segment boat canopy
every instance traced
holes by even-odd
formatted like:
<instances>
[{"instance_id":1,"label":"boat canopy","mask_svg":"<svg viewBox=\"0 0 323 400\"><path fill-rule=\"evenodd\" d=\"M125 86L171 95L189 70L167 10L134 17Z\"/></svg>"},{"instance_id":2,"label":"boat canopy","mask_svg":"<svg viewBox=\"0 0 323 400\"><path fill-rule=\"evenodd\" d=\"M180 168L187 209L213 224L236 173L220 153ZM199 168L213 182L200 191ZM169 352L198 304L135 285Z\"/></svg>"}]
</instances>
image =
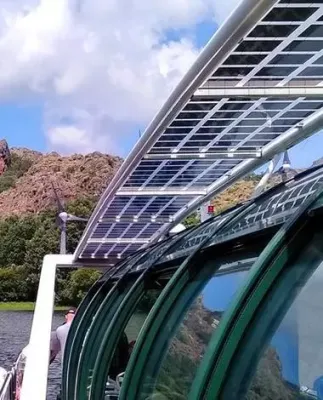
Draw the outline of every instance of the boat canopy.
<instances>
[{"instance_id":1,"label":"boat canopy","mask_svg":"<svg viewBox=\"0 0 323 400\"><path fill-rule=\"evenodd\" d=\"M226 274L236 268L250 272L233 308L226 311L222 332L208 337L210 349L200 360L201 364L187 382L197 379L190 399L207 398L207 389L218 398L228 398L227 392L244 384L233 381L226 384L225 378L251 380L245 375L251 368L224 358L226 354L237 354L241 360L257 359L262 345L250 347L255 341L248 329L258 322L254 316L266 316L268 324L256 325L261 335L270 333L271 313L260 308L277 293L277 307L288 306L291 291L302 286L308 277L298 272L312 273L322 259L320 251L312 252L316 258L309 269L303 261L289 268L289 257L302 251L310 261L307 248L317 249L322 241L322 202L321 187L323 167L317 167L190 230L186 230L161 240L188 215L236 181L323 127L323 2L310 0L243 0L213 37L152 121L104 192L90 219L74 255L49 255L44 258L30 339L31 353L27 360L21 396L22 400L42 400L46 398L49 347L53 308L56 271L57 267L113 267L96 283L80 306L64 367L63 394L72 393L67 399L102 398L106 384L106 371L112 361L115 347L136 306L153 284L160 285L159 297L142 330L127 369L120 399L137 400L151 377L159 369L149 363L162 360L170 338L194 297L201 294L200 289L216 275ZM296 372L287 368L283 378L295 386ZM223 314L214 313L211 326L216 328ZM243 324L236 344L236 320ZM293 280L286 279L279 273L295 273ZM163 271L163 281L154 278L159 269ZM275 285L287 281L287 285L276 290ZM92 381L90 397L87 392L90 377ZM78 356L84 363L71 362Z\"/></svg>"},{"instance_id":2,"label":"boat canopy","mask_svg":"<svg viewBox=\"0 0 323 400\"><path fill-rule=\"evenodd\" d=\"M323 121L323 2L282 0L243 0L215 34L157 114L104 192L87 226L74 255L74 260L108 261L110 265L159 240L188 215L236 181L272 159L274 155L279 154L320 129Z\"/></svg>"}]
</instances>

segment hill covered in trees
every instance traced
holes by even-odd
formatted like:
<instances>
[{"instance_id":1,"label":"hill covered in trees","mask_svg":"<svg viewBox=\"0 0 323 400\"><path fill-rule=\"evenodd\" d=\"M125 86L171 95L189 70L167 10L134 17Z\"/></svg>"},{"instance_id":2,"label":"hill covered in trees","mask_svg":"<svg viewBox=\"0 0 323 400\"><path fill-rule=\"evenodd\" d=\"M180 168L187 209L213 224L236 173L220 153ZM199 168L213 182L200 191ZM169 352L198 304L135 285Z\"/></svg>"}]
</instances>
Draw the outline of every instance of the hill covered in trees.
<instances>
[{"instance_id":1,"label":"hill covered in trees","mask_svg":"<svg viewBox=\"0 0 323 400\"><path fill-rule=\"evenodd\" d=\"M11 150L11 165L0 178L0 208L2 217L15 215L22 216L28 214L37 214L55 206L55 197L52 188L52 183L59 190L59 194L67 202L83 197L97 199L116 172L122 161L119 157L114 157L97 152L84 155L77 154L63 157L56 153L44 154L26 149L15 149Z\"/></svg>"},{"instance_id":2,"label":"hill covered in trees","mask_svg":"<svg viewBox=\"0 0 323 400\"><path fill-rule=\"evenodd\" d=\"M36 296L42 260L45 254L59 252L59 231L56 225L56 207L52 184L56 187L59 195L66 203L68 211L80 216L88 217L93 209L100 194L120 166L122 160L117 157L113 157L99 153L62 157L56 153L44 154L26 149L11 149L11 164L0 177L0 301L34 301ZM100 273L95 270L77 270L72 272L59 270L56 291L56 303L73 305L78 303L91 284L99 277ZM69 223L68 228L68 241L67 246L68 252L73 252L84 228L84 224Z\"/></svg>"},{"instance_id":3,"label":"hill covered in trees","mask_svg":"<svg viewBox=\"0 0 323 400\"><path fill-rule=\"evenodd\" d=\"M56 225L56 207L52 184L56 187L61 198L65 200L68 211L76 215L86 217L90 215L100 195L121 164L122 159L96 152L88 155L75 155L64 157L56 153L44 154L26 149L13 148L11 152L11 164L0 178L0 301L34 301L36 296L41 264L45 254L59 252L59 231ZM78 303L91 284L98 278L100 272L93 270L77 270L72 272L60 270L57 278L56 298L57 303L73 305ZM259 176L254 176L250 179L238 182L214 200L216 214L236 203L249 198L259 180ZM68 239L67 248L70 253L74 251L84 228L84 224L69 223L67 235ZM187 219L186 225L198 223L198 216L194 215Z\"/></svg>"}]
</instances>

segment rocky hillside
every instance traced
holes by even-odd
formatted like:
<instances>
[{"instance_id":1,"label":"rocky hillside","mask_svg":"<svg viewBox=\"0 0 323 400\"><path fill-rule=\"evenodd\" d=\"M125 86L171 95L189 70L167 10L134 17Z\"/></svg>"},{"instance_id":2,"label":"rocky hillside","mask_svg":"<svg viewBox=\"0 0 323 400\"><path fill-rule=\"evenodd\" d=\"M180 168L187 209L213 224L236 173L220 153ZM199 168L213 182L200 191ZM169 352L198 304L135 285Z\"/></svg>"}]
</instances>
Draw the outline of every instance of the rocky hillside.
<instances>
[{"instance_id":1,"label":"rocky hillside","mask_svg":"<svg viewBox=\"0 0 323 400\"><path fill-rule=\"evenodd\" d=\"M1 140L0 141L0 176L10 167L11 161L11 156L7 141L3 139Z\"/></svg>"},{"instance_id":2,"label":"rocky hillside","mask_svg":"<svg viewBox=\"0 0 323 400\"><path fill-rule=\"evenodd\" d=\"M97 152L86 155L77 154L69 156L61 156L56 153L45 154L24 148L10 148L11 164L0 177L0 203L1 217L16 215L36 214L46 209L54 207L55 201L52 184L56 187L60 195L66 202L84 197L98 197L112 178L123 161L118 157L114 157ZM218 197L215 201L216 211L220 212L234 203L239 202L250 197L259 178L255 177L255 179L245 180L237 183Z\"/></svg>"},{"instance_id":3,"label":"rocky hillside","mask_svg":"<svg viewBox=\"0 0 323 400\"><path fill-rule=\"evenodd\" d=\"M82 197L88 197L99 196L119 167L122 161L119 157L114 157L96 152L84 156L79 154L63 157L56 153L44 154L22 148L11 148L11 165L0 177L0 208L2 218L11 215L24 215L30 213L38 213L54 205L54 194L52 188L52 182L58 190L61 196L67 201Z\"/></svg>"},{"instance_id":4,"label":"rocky hillside","mask_svg":"<svg viewBox=\"0 0 323 400\"><path fill-rule=\"evenodd\" d=\"M97 152L85 155L76 154L69 156L61 156L56 153L44 154L24 148L11 148L9 156L7 150L5 152L7 165L4 173L0 177L0 203L1 217L16 215L36 214L46 209L54 207L54 194L52 188L52 182L57 189L60 195L66 202L85 197L98 197L102 192L120 166L122 161L119 157L115 157ZM233 205L249 198L252 194L261 177L253 175L248 178L237 183L218 196L213 201L216 213L220 212ZM281 176L274 175L270 182L270 186L281 182ZM317 160L314 165L322 163L322 160Z\"/></svg>"}]
</instances>

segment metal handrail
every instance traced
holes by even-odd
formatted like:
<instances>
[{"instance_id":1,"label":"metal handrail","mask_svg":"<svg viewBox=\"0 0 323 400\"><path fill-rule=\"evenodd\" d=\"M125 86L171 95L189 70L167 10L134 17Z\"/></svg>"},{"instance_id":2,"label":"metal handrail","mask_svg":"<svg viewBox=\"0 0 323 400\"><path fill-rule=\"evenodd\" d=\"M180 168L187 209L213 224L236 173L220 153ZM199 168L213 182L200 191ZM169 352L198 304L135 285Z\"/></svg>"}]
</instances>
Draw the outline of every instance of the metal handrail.
<instances>
[{"instance_id":1,"label":"metal handrail","mask_svg":"<svg viewBox=\"0 0 323 400\"><path fill-rule=\"evenodd\" d=\"M0 400L18 400L16 396L16 364L7 374L2 386L0 389Z\"/></svg>"},{"instance_id":2,"label":"metal handrail","mask_svg":"<svg viewBox=\"0 0 323 400\"><path fill-rule=\"evenodd\" d=\"M5 380L1 389L0 390L0 400L5 400L10 399L10 396L8 396L9 392L10 384L12 380L12 377L11 372L8 372L6 376Z\"/></svg>"},{"instance_id":3,"label":"metal handrail","mask_svg":"<svg viewBox=\"0 0 323 400\"><path fill-rule=\"evenodd\" d=\"M20 400L20 392L22 385L23 378L25 366L26 355L22 351L19 355L15 363L10 371L8 371L4 381L2 387L0 387L0 400Z\"/></svg>"}]
</instances>

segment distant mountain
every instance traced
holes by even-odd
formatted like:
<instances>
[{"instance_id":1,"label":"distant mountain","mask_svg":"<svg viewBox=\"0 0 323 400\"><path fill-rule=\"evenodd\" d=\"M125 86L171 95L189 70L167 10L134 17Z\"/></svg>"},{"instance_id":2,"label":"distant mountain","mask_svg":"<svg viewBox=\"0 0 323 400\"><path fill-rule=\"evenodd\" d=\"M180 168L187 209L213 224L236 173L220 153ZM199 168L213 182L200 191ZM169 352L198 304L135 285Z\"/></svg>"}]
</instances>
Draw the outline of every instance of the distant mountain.
<instances>
[{"instance_id":1,"label":"distant mountain","mask_svg":"<svg viewBox=\"0 0 323 400\"><path fill-rule=\"evenodd\" d=\"M121 158L96 152L85 155L76 154L69 156L62 156L57 153L44 154L24 148L10 148L12 163L0 177L0 203L1 217L12 215L22 215L30 213L37 213L54 206L54 196L51 181L58 190L60 195L67 201L74 200L81 197L98 197L110 181L118 169L122 162Z\"/></svg>"}]
</instances>

